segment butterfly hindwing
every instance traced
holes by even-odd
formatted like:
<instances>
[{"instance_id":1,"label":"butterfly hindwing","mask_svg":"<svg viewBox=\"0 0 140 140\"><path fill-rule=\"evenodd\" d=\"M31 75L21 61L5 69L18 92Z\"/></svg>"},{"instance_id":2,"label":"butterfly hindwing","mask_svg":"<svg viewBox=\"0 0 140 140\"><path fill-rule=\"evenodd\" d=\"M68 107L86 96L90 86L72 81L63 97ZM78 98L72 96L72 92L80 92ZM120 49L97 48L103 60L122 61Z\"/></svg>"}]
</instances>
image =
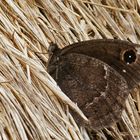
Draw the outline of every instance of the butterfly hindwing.
<instances>
[{"instance_id":1,"label":"butterfly hindwing","mask_svg":"<svg viewBox=\"0 0 140 140\"><path fill-rule=\"evenodd\" d=\"M129 94L127 84L125 80L121 75L108 65L98 59L87 56L80 54L71 53L71 54L63 56L60 57L60 61L58 63L58 72L57 79L56 79L58 84L61 88L64 93L74 102L75 102L87 117L89 120L92 126L97 129L102 127L103 126L108 126L112 123L118 120L118 118L119 118L125 103L124 101L128 95ZM112 77L114 80L114 82L111 81ZM111 108L113 107L114 109Z\"/></svg>"}]
</instances>

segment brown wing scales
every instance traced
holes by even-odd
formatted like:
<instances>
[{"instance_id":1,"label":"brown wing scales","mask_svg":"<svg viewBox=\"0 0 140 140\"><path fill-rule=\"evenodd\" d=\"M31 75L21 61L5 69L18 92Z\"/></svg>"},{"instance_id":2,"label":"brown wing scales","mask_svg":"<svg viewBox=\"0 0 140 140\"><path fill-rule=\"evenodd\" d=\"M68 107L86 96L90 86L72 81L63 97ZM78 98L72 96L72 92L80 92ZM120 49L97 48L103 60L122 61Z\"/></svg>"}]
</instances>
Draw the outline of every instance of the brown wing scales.
<instances>
[{"instance_id":1,"label":"brown wing scales","mask_svg":"<svg viewBox=\"0 0 140 140\"><path fill-rule=\"evenodd\" d=\"M88 118L90 122L90 124L94 129L98 129L102 127L103 126L108 126L112 123L118 121L121 115L125 102L124 102L128 95L129 94L127 84L125 80L121 75L108 65L101 61L95 58L91 57L85 55L72 53L68 55L62 56L60 58L57 83L61 88L64 93L66 93L71 100L76 103L83 112ZM77 114L74 117L78 120L79 120ZM114 81L112 82L111 78L112 79L113 77ZM77 122L80 123L82 122Z\"/></svg>"}]
</instances>

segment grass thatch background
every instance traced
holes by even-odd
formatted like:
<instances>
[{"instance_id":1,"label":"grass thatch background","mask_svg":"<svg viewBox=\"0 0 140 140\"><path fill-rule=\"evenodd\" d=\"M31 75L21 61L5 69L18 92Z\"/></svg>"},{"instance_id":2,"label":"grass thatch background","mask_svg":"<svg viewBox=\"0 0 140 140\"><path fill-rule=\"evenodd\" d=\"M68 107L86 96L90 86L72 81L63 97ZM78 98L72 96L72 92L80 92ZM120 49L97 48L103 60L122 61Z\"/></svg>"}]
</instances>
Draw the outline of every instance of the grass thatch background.
<instances>
[{"instance_id":1,"label":"grass thatch background","mask_svg":"<svg viewBox=\"0 0 140 140\"><path fill-rule=\"evenodd\" d=\"M46 69L48 58L47 50L50 42L57 43L59 47L63 47L74 42L85 40L101 38L118 38L124 40L128 40L135 43L139 43L140 39L140 17L139 13L140 7L140 0L101 0L76 0L1 0L0 3L0 140L65 140L63 139L72 140L89 140L88 135L84 129L79 130L68 110L64 110L63 108L67 103L82 114L78 109L61 91L51 77L47 74ZM140 106L140 98L138 90L137 92L130 95L126 103L126 109L123 113L122 120L117 124L94 134L94 139L103 140L109 139L126 140L136 140L140 139L140 118L139 114Z\"/></svg>"}]
</instances>

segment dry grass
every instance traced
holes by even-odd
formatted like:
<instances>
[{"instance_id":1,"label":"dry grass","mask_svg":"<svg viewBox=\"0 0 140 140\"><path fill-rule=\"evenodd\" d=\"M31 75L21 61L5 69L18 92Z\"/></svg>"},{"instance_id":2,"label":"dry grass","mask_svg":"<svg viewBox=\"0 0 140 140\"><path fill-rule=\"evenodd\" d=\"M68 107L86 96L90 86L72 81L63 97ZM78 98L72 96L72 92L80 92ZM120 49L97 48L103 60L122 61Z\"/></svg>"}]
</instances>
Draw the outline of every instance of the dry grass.
<instances>
[{"instance_id":1,"label":"dry grass","mask_svg":"<svg viewBox=\"0 0 140 140\"><path fill-rule=\"evenodd\" d=\"M128 40L135 43L139 43L140 39L140 15L139 17L140 4L140 0L104 0L101 4L100 0L23 0L1 0L0 5L0 82L0 139L7 140L65 140L63 139L72 140L89 140L88 135L84 129L79 130L68 110L64 110L64 106L68 104L77 111L84 117L81 111L64 95L51 77L47 74L45 63L47 64L48 58L47 50L50 42L56 42L61 48L74 42L85 40L101 38L118 38L124 40ZM105 129L96 133L94 139L105 140L109 137L119 140L136 140L140 139L140 118L138 113L140 110L140 100L139 91L130 95L126 103L126 109L123 113L122 120L120 120L119 125L112 126L108 129ZM137 110L135 104L136 104L138 108Z\"/></svg>"}]
</instances>

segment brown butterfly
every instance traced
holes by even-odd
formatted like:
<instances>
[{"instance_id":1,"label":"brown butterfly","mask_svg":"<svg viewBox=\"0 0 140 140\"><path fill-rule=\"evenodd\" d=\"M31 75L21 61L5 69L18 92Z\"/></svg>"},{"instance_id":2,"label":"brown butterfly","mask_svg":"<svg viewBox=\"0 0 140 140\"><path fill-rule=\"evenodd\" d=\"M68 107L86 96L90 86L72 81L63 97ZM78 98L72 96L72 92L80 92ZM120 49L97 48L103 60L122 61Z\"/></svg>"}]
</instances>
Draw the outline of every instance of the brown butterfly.
<instances>
[{"instance_id":1,"label":"brown butterfly","mask_svg":"<svg viewBox=\"0 0 140 140\"><path fill-rule=\"evenodd\" d=\"M122 112L125 106L125 102L130 92L140 81L140 57L137 50L140 46L126 41L116 40L104 40L100 39L98 40L92 40L76 43L68 46L63 49L59 49L57 46L53 47L53 54L50 58L48 66L48 71L50 74L56 81L64 93L74 102L75 102L89 120L89 124L88 124L91 128L96 130L105 127L109 126L113 123L118 121L121 117ZM80 117L79 115L72 111L72 113L77 122L82 125L87 125Z\"/></svg>"}]
</instances>

